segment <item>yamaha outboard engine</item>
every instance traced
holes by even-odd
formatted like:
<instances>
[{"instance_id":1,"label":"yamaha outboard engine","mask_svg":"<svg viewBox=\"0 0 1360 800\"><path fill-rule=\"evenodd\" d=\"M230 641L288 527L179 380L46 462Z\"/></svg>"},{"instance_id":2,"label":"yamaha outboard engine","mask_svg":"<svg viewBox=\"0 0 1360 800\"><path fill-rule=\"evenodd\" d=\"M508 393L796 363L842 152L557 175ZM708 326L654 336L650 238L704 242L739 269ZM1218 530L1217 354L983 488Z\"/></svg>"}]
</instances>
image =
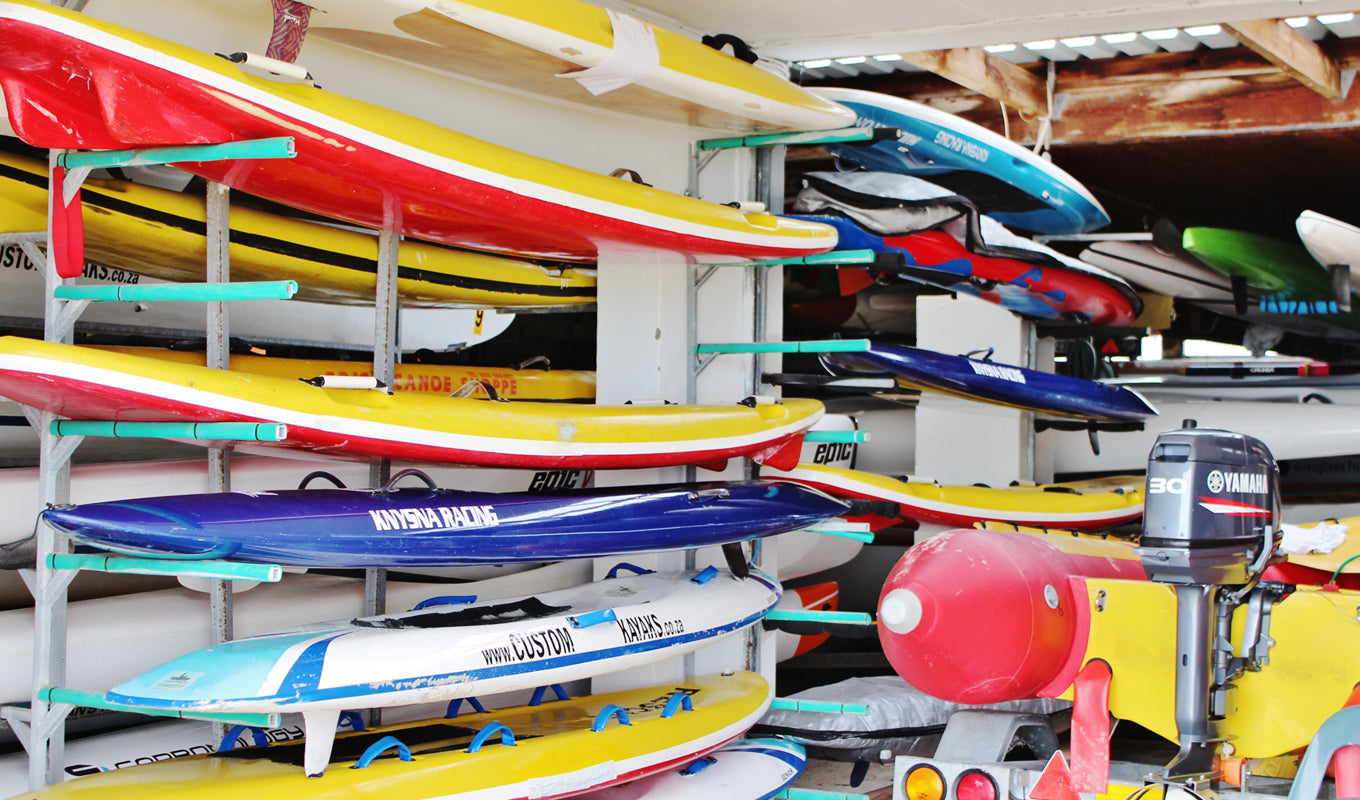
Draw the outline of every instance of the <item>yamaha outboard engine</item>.
<instances>
[{"instance_id":1,"label":"yamaha outboard engine","mask_svg":"<svg viewBox=\"0 0 1360 800\"><path fill-rule=\"evenodd\" d=\"M1252 590L1279 545L1279 472L1271 453L1258 438L1221 430L1196 428L1193 420L1186 420L1181 429L1160 434L1149 456L1143 535L1137 552L1150 579L1177 586L1177 649L1175 709L1180 747L1177 757L1163 770L1162 780L1200 785L1215 779L1214 755L1219 739L1215 724L1232 710L1232 681L1244 669L1258 669L1266 656L1269 599L1253 598L1247 636L1240 656L1235 657L1230 644L1232 614Z\"/></svg>"}]
</instances>

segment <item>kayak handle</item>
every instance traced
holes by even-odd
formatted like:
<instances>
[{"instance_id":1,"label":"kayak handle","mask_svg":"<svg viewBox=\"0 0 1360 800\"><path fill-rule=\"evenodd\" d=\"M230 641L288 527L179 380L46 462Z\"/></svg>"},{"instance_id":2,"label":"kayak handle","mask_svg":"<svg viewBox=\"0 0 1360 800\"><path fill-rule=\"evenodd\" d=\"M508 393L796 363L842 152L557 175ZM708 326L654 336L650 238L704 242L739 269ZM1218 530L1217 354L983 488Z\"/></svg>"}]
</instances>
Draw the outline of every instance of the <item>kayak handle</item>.
<instances>
[{"instance_id":1,"label":"kayak handle","mask_svg":"<svg viewBox=\"0 0 1360 800\"><path fill-rule=\"evenodd\" d=\"M620 569L626 569L631 571L638 575L650 574L655 571L637 566L627 562L619 562L607 572L606 578L616 578Z\"/></svg>"},{"instance_id":2,"label":"kayak handle","mask_svg":"<svg viewBox=\"0 0 1360 800\"><path fill-rule=\"evenodd\" d=\"M608 723L610 718L616 718L621 725L627 726L631 726L631 722L625 709L612 703L605 706L598 714L591 727L592 732L599 732L604 730Z\"/></svg>"},{"instance_id":3,"label":"kayak handle","mask_svg":"<svg viewBox=\"0 0 1360 800\"><path fill-rule=\"evenodd\" d=\"M598 624L616 621L616 614L613 608L605 608L579 615L567 616L567 621L571 627L577 629L591 627Z\"/></svg>"},{"instance_id":4,"label":"kayak handle","mask_svg":"<svg viewBox=\"0 0 1360 800\"><path fill-rule=\"evenodd\" d=\"M717 759L711 756L704 756L692 763L688 766L680 771L680 775L691 775L696 774L716 763Z\"/></svg>"},{"instance_id":5,"label":"kayak handle","mask_svg":"<svg viewBox=\"0 0 1360 800\"><path fill-rule=\"evenodd\" d=\"M551 370L551 365L550 360L545 356L540 355L531 357L511 366L511 369L520 370L531 368L545 370Z\"/></svg>"},{"instance_id":6,"label":"kayak handle","mask_svg":"<svg viewBox=\"0 0 1360 800\"><path fill-rule=\"evenodd\" d=\"M427 487L433 491L438 491L438 486L429 475L421 470L414 468L406 468L393 475L380 491L383 492L393 492L397 483L402 479L408 476L413 476L421 480Z\"/></svg>"},{"instance_id":7,"label":"kayak handle","mask_svg":"<svg viewBox=\"0 0 1360 800\"><path fill-rule=\"evenodd\" d=\"M712 488L688 492L686 496L686 501L693 502L719 500L729 499L731 495L729 490L725 488Z\"/></svg>"},{"instance_id":8,"label":"kayak handle","mask_svg":"<svg viewBox=\"0 0 1360 800\"><path fill-rule=\"evenodd\" d=\"M420 610L430 606L443 605L464 605L476 602L478 595L443 595L428 598L415 605L412 610Z\"/></svg>"},{"instance_id":9,"label":"kayak handle","mask_svg":"<svg viewBox=\"0 0 1360 800\"><path fill-rule=\"evenodd\" d=\"M460 712L462 702L466 699L469 704L476 713L487 713L485 708L476 697L468 697L466 698L456 698L450 701L446 709L445 719L455 719Z\"/></svg>"},{"instance_id":10,"label":"kayak handle","mask_svg":"<svg viewBox=\"0 0 1360 800\"><path fill-rule=\"evenodd\" d=\"M250 731L253 744L257 746L267 746L270 742L269 737L262 728L258 727L242 725L237 725L228 729L217 749L217 753L227 752L233 749L241 736Z\"/></svg>"},{"instance_id":11,"label":"kayak handle","mask_svg":"<svg viewBox=\"0 0 1360 800\"><path fill-rule=\"evenodd\" d=\"M484 391L488 399L492 401L503 401L492 385L483 381L475 379L468 379L455 390L449 394L449 398L464 399L472 398L479 388Z\"/></svg>"},{"instance_id":12,"label":"kayak handle","mask_svg":"<svg viewBox=\"0 0 1360 800\"><path fill-rule=\"evenodd\" d=\"M412 758L409 747L394 736L388 734L370 745L356 762L349 768L354 769L362 769L368 767L373 760L388 750L396 748L400 760L410 762Z\"/></svg>"},{"instance_id":13,"label":"kayak handle","mask_svg":"<svg viewBox=\"0 0 1360 800\"><path fill-rule=\"evenodd\" d=\"M671 694L664 707L660 717L664 719L672 716L680 710L689 711L693 711L693 705L690 695L683 692L678 691Z\"/></svg>"},{"instance_id":14,"label":"kayak handle","mask_svg":"<svg viewBox=\"0 0 1360 800\"><path fill-rule=\"evenodd\" d=\"M556 699L563 701L570 699L568 694L560 684L551 684L537 687L527 705L532 706L537 706L541 704L544 696L548 689L552 689L556 695Z\"/></svg>"},{"instance_id":15,"label":"kayak handle","mask_svg":"<svg viewBox=\"0 0 1360 800\"><path fill-rule=\"evenodd\" d=\"M305 489L313 479L323 479L328 480L333 483L336 487L342 489L347 488L341 479L332 473L322 470L318 470L309 473L303 477L298 486L299 490Z\"/></svg>"},{"instance_id":16,"label":"kayak handle","mask_svg":"<svg viewBox=\"0 0 1360 800\"><path fill-rule=\"evenodd\" d=\"M510 728L502 723L494 721L487 725L476 734L467 749L467 753L475 753L479 751L484 743L493 735L499 732L501 736L501 743L506 746L516 746L514 735Z\"/></svg>"}]
</instances>

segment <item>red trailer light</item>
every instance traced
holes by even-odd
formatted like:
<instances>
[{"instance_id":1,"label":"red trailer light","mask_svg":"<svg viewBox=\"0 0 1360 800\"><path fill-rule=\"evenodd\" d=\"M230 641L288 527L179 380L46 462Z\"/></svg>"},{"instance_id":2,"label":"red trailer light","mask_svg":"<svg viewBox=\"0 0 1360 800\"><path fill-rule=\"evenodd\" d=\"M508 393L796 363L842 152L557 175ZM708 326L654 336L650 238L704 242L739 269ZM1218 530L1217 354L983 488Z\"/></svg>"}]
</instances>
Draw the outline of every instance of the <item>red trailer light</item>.
<instances>
[{"instance_id":1,"label":"red trailer light","mask_svg":"<svg viewBox=\"0 0 1360 800\"><path fill-rule=\"evenodd\" d=\"M995 781L991 776L980 770L970 770L960 775L955 784L955 800L998 800L999 792Z\"/></svg>"}]
</instances>

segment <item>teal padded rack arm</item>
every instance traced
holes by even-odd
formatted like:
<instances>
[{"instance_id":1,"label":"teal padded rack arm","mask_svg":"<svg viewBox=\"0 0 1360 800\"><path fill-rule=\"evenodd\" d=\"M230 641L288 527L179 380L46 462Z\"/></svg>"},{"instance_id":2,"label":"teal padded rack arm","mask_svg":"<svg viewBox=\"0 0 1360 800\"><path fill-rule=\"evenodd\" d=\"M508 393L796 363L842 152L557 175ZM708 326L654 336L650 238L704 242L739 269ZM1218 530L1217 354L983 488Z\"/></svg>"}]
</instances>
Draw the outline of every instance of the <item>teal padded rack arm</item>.
<instances>
[{"instance_id":1,"label":"teal padded rack arm","mask_svg":"<svg viewBox=\"0 0 1360 800\"><path fill-rule=\"evenodd\" d=\"M47 563L52 569L73 570L87 570L114 573L158 575L186 575L217 579L278 583L282 575L282 568L278 565L230 562L213 560L197 561L177 559L91 554L56 554L48 554Z\"/></svg>"},{"instance_id":2,"label":"teal padded rack arm","mask_svg":"<svg viewBox=\"0 0 1360 800\"><path fill-rule=\"evenodd\" d=\"M858 715L867 715L869 711L867 704L847 704L824 701L802 700L796 700L788 698L776 698L771 701L770 709L824 713L838 713Z\"/></svg>"},{"instance_id":3,"label":"teal padded rack arm","mask_svg":"<svg viewBox=\"0 0 1360 800\"><path fill-rule=\"evenodd\" d=\"M804 441L809 442L834 443L865 443L870 441L870 431L810 431L805 434Z\"/></svg>"},{"instance_id":4,"label":"teal padded rack arm","mask_svg":"<svg viewBox=\"0 0 1360 800\"><path fill-rule=\"evenodd\" d=\"M812 353L835 352L864 352L870 349L870 339L856 339L850 340L834 339L832 340L815 340L792 342L715 343L701 343L696 345L695 350L698 354L711 353L717 354L728 353Z\"/></svg>"},{"instance_id":5,"label":"teal padded rack arm","mask_svg":"<svg viewBox=\"0 0 1360 800\"><path fill-rule=\"evenodd\" d=\"M758 134L696 141L695 146L697 150L715 150L771 147L783 145L813 145L831 143L873 142L900 136L900 129L881 127L859 127L831 130Z\"/></svg>"},{"instance_id":6,"label":"teal padded rack arm","mask_svg":"<svg viewBox=\"0 0 1360 800\"><path fill-rule=\"evenodd\" d=\"M294 137L272 137L262 139L238 141L215 144L156 147L121 150L89 151L67 151L58 155L56 163L69 170L166 164L180 162L272 158L292 158L296 156Z\"/></svg>"},{"instance_id":7,"label":"teal padded rack arm","mask_svg":"<svg viewBox=\"0 0 1360 800\"><path fill-rule=\"evenodd\" d=\"M97 302L165 301L200 302L290 299L297 293L299 287L295 280L231 283L212 283L103 285L93 286L62 285L54 288L53 293L56 298L69 300L86 299Z\"/></svg>"},{"instance_id":8,"label":"teal padded rack arm","mask_svg":"<svg viewBox=\"0 0 1360 800\"><path fill-rule=\"evenodd\" d=\"M119 438L169 438L203 440L223 440L281 442L287 440L287 425L278 423L219 422L213 423L108 421L104 420L69 420L61 419L52 421L50 428L53 434L63 436L97 436Z\"/></svg>"}]
</instances>

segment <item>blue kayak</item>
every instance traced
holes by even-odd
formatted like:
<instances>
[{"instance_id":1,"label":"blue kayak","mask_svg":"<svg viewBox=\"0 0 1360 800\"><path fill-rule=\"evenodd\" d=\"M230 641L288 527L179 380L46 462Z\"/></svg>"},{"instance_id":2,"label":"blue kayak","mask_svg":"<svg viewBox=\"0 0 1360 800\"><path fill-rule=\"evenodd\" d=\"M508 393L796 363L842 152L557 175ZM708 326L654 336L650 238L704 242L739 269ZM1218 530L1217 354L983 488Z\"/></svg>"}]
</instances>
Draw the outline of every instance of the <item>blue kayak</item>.
<instances>
[{"instance_id":1,"label":"blue kayak","mask_svg":"<svg viewBox=\"0 0 1360 800\"><path fill-rule=\"evenodd\" d=\"M322 568L446 566L585 558L726 544L796 530L845 513L848 505L814 490L778 482L750 481L626 487L550 493L482 493L424 487L376 490L314 489L167 496L56 507L44 511L41 517L76 541L116 552L161 557L216 559Z\"/></svg>"},{"instance_id":2,"label":"blue kayak","mask_svg":"<svg viewBox=\"0 0 1360 800\"><path fill-rule=\"evenodd\" d=\"M1037 233L1066 234L1083 232L1109 225L1110 218L1094 195L1071 175L1031 151L975 123L914 101L874 92L840 88L822 88L815 93L851 108L858 116L857 125L898 128L902 136L869 144L823 144L841 160L870 170L923 176L971 200L978 208L1002 224Z\"/></svg>"},{"instance_id":3,"label":"blue kayak","mask_svg":"<svg viewBox=\"0 0 1360 800\"><path fill-rule=\"evenodd\" d=\"M905 346L874 343L868 352L831 353L822 355L823 364L835 375L892 375L903 388L934 392L1051 415L1091 420L1136 421L1158 413L1139 393L1121 387L1029 369Z\"/></svg>"}]
</instances>

